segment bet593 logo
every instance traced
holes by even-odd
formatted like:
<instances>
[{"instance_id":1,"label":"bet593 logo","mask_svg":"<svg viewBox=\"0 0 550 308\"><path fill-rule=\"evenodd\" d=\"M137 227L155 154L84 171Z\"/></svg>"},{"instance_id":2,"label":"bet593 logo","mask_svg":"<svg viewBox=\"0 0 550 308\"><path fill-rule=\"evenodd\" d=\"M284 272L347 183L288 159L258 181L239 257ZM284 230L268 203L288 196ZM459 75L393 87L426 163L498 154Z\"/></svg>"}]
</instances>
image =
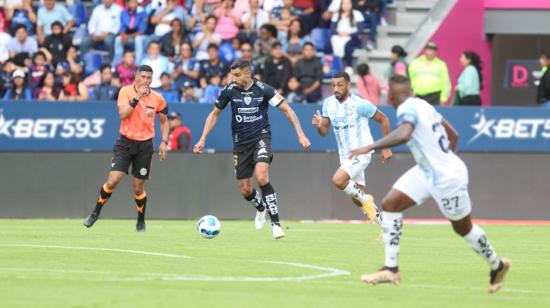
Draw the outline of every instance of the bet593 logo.
<instances>
[{"instance_id":1,"label":"bet593 logo","mask_svg":"<svg viewBox=\"0 0 550 308\"><path fill-rule=\"evenodd\" d=\"M482 111L475 116L478 120L478 122L470 126L477 131L475 134L467 143L471 143L483 136L496 139L537 139L539 138L550 139L550 118L511 118L487 119Z\"/></svg>"},{"instance_id":2,"label":"bet593 logo","mask_svg":"<svg viewBox=\"0 0 550 308\"><path fill-rule=\"evenodd\" d=\"M0 113L0 137L4 137L18 139L52 139L60 137L65 139L78 138L76 139L90 138L95 139L100 138L103 134L103 127L106 119L97 118L93 119L81 118L43 118L33 119L29 118L11 119L6 119L3 113Z\"/></svg>"}]
</instances>

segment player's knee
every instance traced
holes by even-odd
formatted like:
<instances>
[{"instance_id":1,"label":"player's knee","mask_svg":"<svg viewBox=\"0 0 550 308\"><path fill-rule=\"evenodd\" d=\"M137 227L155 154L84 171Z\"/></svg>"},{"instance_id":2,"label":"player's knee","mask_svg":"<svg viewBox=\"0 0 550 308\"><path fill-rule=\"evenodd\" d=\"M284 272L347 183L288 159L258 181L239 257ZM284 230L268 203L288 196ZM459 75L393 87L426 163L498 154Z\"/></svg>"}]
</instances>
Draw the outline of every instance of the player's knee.
<instances>
[{"instance_id":1,"label":"player's knee","mask_svg":"<svg viewBox=\"0 0 550 308\"><path fill-rule=\"evenodd\" d=\"M333 184L338 188L338 189L343 190L346 188L347 184L347 180L346 180L341 177L340 177L336 174L335 174L332 179Z\"/></svg>"},{"instance_id":2,"label":"player's knee","mask_svg":"<svg viewBox=\"0 0 550 308\"><path fill-rule=\"evenodd\" d=\"M240 188L240 192L243 197L249 197L252 193L252 187L250 186L241 186Z\"/></svg>"},{"instance_id":3,"label":"player's knee","mask_svg":"<svg viewBox=\"0 0 550 308\"><path fill-rule=\"evenodd\" d=\"M115 181L111 179L108 179L105 184L108 189L112 191L113 190L115 189L118 183Z\"/></svg>"},{"instance_id":4,"label":"player's knee","mask_svg":"<svg viewBox=\"0 0 550 308\"><path fill-rule=\"evenodd\" d=\"M143 194L144 190L144 188L143 184L139 183L134 183L133 186L133 191L135 195L139 195Z\"/></svg>"},{"instance_id":5,"label":"player's knee","mask_svg":"<svg viewBox=\"0 0 550 308\"><path fill-rule=\"evenodd\" d=\"M269 177L267 173L258 173L260 174L256 174L256 180L259 186L264 186L269 183Z\"/></svg>"},{"instance_id":6,"label":"player's knee","mask_svg":"<svg viewBox=\"0 0 550 308\"><path fill-rule=\"evenodd\" d=\"M393 199L388 197L384 197L382 201L382 207L383 211L391 212L395 212L399 211L399 206L396 201L396 200Z\"/></svg>"}]
</instances>

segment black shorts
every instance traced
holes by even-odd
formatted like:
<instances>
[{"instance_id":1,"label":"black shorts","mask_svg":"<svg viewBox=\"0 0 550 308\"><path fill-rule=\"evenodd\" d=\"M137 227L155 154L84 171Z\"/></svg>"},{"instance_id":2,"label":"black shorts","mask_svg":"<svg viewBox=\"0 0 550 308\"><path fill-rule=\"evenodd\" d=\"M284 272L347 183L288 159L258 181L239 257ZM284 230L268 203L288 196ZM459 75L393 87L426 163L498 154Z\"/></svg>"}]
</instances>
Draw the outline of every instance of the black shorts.
<instances>
[{"instance_id":1,"label":"black shorts","mask_svg":"<svg viewBox=\"0 0 550 308\"><path fill-rule=\"evenodd\" d=\"M252 177L256 164L260 162L271 163L273 159L272 144L270 137L265 137L258 140L248 143L240 145L236 145L233 154L233 163L235 170L237 180L247 179Z\"/></svg>"},{"instance_id":2,"label":"black shorts","mask_svg":"<svg viewBox=\"0 0 550 308\"><path fill-rule=\"evenodd\" d=\"M122 136L116 142L113 151L113 155L111 163L111 171L120 171L128 174L129 167L132 166L132 174L135 178L144 179L149 179L151 164L154 152L154 148L152 139L144 141L135 141Z\"/></svg>"}]
</instances>

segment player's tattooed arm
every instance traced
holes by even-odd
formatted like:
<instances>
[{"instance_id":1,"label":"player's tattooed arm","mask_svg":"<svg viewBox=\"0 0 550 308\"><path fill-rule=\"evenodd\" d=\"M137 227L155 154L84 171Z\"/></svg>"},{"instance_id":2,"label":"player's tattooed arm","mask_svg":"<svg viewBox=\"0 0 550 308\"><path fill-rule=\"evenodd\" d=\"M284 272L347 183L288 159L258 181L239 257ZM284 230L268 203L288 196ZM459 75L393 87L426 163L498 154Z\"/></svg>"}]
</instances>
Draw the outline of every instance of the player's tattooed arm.
<instances>
[{"instance_id":1,"label":"player's tattooed arm","mask_svg":"<svg viewBox=\"0 0 550 308\"><path fill-rule=\"evenodd\" d=\"M299 142L305 150L309 149L309 148L311 144L309 140L305 135L301 127L299 120L294 111L284 99L283 102L277 106L285 115L295 130L296 134L297 134Z\"/></svg>"},{"instance_id":2,"label":"player's tattooed arm","mask_svg":"<svg viewBox=\"0 0 550 308\"><path fill-rule=\"evenodd\" d=\"M206 119L202 135L197 143L194 147L193 152L196 153L201 153L204 148L205 143L208 136L216 124L219 118L222 109L221 109L215 105L213 109Z\"/></svg>"},{"instance_id":3,"label":"player's tattooed arm","mask_svg":"<svg viewBox=\"0 0 550 308\"><path fill-rule=\"evenodd\" d=\"M350 159L356 157L360 155L369 153L373 150L392 147L400 145L407 142L411 139L415 127L411 124L406 122L398 126L398 128L393 131L389 134L381 139L368 146L353 150L350 154Z\"/></svg>"},{"instance_id":4,"label":"player's tattooed arm","mask_svg":"<svg viewBox=\"0 0 550 308\"><path fill-rule=\"evenodd\" d=\"M322 136L326 136L331 123L329 118L322 117L322 116L319 110L317 110L312 119L312 123L317 129L318 133Z\"/></svg>"},{"instance_id":5,"label":"player's tattooed arm","mask_svg":"<svg viewBox=\"0 0 550 308\"><path fill-rule=\"evenodd\" d=\"M384 137L390 134L390 122L388 118L382 111L379 110L378 109L373 117L373 121L374 120L380 124L381 126L382 133ZM392 156L392 152L390 148L385 148L381 150L380 155L381 158L383 163L388 163Z\"/></svg>"},{"instance_id":6,"label":"player's tattooed arm","mask_svg":"<svg viewBox=\"0 0 550 308\"><path fill-rule=\"evenodd\" d=\"M449 122L444 119L442 119L442 124L445 129L446 132L449 140L449 145L450 149L454 152L456 152L456 148L457 142L459 136L457 131L456 130Z\"/></svg>"}]
</instances>

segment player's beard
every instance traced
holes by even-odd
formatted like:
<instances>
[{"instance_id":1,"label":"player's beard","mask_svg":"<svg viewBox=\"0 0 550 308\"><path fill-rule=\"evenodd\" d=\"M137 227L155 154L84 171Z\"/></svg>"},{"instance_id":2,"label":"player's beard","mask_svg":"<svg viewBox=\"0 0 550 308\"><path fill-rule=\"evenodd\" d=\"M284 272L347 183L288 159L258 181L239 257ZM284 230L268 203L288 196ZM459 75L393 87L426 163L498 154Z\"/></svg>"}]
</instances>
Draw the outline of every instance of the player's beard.
<instances>
[{"instance_id":1,"label":"player's beard","mask_svg":"<svg viewBox=\"0 0 550 308\"><path fill-rule=\"evenodd\" d=\"M335 94L334 94L337 99L337 100L341 101L342 100L349 95L347 94L349 93L345 93L335 92Z\"/></svg>"}]
</instances>

